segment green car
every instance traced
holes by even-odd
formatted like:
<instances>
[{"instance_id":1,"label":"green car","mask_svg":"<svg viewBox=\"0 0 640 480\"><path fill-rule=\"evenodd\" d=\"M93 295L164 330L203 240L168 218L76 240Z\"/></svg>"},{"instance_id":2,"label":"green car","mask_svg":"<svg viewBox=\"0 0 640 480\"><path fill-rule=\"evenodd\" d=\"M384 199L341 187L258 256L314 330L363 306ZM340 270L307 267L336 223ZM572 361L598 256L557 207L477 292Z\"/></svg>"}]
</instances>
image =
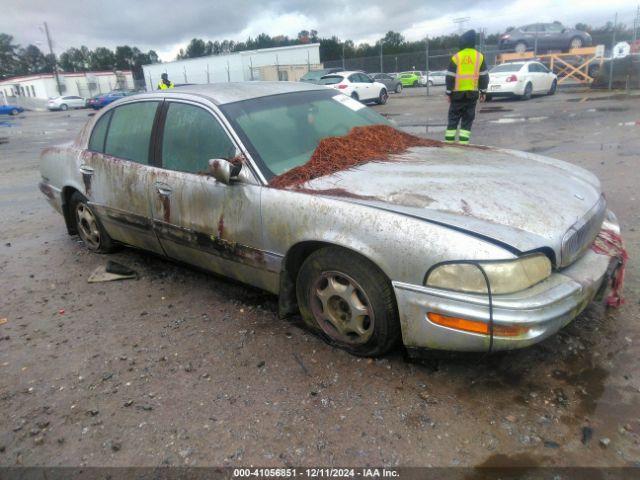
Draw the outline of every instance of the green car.
<instances>
[{"instance_id":1,"label":"green car","mask_svg":"<svg viewBox=\"0 0 640 480\"><path fill-rule=\"evenodd\" d=\"M398 77L404 87L414 86L418 86L424 84L424 82L422 79L422 73L418 71L412 71L410 72L401 72Z\"/></svg>"}]
</instances>

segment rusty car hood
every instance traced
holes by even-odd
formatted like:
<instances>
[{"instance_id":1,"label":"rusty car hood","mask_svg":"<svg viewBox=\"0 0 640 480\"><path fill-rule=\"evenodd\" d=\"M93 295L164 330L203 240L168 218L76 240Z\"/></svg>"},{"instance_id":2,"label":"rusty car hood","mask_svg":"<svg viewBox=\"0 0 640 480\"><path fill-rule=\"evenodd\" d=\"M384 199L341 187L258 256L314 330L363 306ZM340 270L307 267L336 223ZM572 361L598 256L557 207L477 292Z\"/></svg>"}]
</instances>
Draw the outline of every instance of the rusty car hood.
<instances>
[{"instance_id":1,"label":"rusty car hood","mask_svg":"<svg viewBox=\"0 0 640 480\"><path fill-rule=\"evenodd\" d=\"M593 174L581 168L562 161L523 152L482 147L415 147L400 155L392 156L389 162L371 162L358 167L309 181L303 186L305 190L334 197L439 223L478 235L517 251L522 252L543 248L552 248L559 259L562 239L565 232L597 204L601 196L600 182Z\"/></svg>"}]
</instances>

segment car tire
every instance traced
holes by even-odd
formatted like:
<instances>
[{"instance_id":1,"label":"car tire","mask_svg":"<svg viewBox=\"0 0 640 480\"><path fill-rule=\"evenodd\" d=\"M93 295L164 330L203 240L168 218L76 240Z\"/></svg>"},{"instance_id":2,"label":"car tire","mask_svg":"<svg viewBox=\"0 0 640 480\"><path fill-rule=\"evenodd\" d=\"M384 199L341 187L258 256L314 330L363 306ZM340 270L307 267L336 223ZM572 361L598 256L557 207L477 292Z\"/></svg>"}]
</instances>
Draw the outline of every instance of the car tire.
<instances>
[{"instance_id":1,"label":"car tire","mask_svg":"<svg viewBox=\"0 0 640 480\"><path fill-rule=\"evenodd\" d=\"M430 79L427 83L429 87L433 87L434 86L434 82L431 80Z\"/></svg>"},{"instance_id":2,"label":"car tire","mask_svg":"<svg viewBox=\"0 0 640 480\"><path fill-rule=\"evenodd\" d=\"M104 229L93 211L89 205L87 200L81 193L76 191L71 197L69 204L73 225L79 236L87 248L93 252L100 253L109 253L115 251L117 248L115 243Z\"/></svg>"},{"instance_id":3,"label":"car tire","mask_svg":"<svg viewBox=\"0 0 640 480\"><path fill-rule=\"evenodd\" d=\"M419 85L419 81L417 80L416 79L412 85L413 87L417 87Z\"/></svg>"},{"instance_id":4,"label":"car tire","mask_svg":"<svg viewBox=\"0 0 640 480\"><path fill-rule=\"evenodd\" d=\"M65 104L61 104L60 109L60 110L65 111L69 110L68 109L68 106Z\"/></svg>"},{"instance_id":5,"label":"car tire","mask_svg":"<svg viewBox=\"0 0 640 480\"><path fill-rule=\"evenodd\" d=\"M359 95L355 91L351 93L351 98L357 101L359 101Z\"/></svg>"},{"instance_id":6,"label":"car tire","mask_svg":"<svg viewBox=\"0 0 640 480\"><path fill-rule=\"evenodd\" d=\"M574 49L581 48L584 44L583 39L577 36L571 39L569 45L569 50Z\"/></svg>"},{"instance_id":7,"label":"car tire","mask_svg":"<svg viewBox=\"0 0 640 480\"><path fill-rule=\"evenodd\" d=\"M485 97L485 102L490 102L493 98L491 94L486 94Z\"/></svg>"},{"instance_id":8,"label":"car tire","mask_svg":"<svg viewBox=\"0 0 640 480\"><path fill-rule=\"evenodd\" d=\"M388 98L388 94L386 89L384 88L383 87L380 91L378 98L376 102L379 105L383 105L387 103Z\"/></svg>"},{"instance_id":9,"label":"car tire","mask_svg":"<svg viewBox=\"0 0 640 480\"><path fill-rule=\"evenodd\" d=\"M396 94L400 94L402 92L402 88L403 88L401 83L398 83L395 88L395 92Z\"/></svg>"},{"instance_id":10,"label":"car tire","mask_svg":"<svg viewBox=\"0 0 640 480\"><path fill-rule=\"evenodd\" d=\"M532 93L532 85L530 82L526 84L525 89L523 95L521 95L520 99L523 100L527 100L531 99Z\"/></svg>"},{"instance_id":11,"label":"car tire","mask_svg":"<svg viewBox=\"0 0 640 480\"><path fill-rule=\"evenodd\" d=\"M19 114L19 113L18 109L15 109L15 108L10 111L10 115L15 116Z\"/></svg>"},{"instance_id":12,"label":"car tire","mask_svg":"<svg viewBox=\"0 0 640 480\"><path fill-rule=\"evenodd\" d=\"M553 95L556 93L557 89L557 80L554 79L551 86L549 92L548 90L548 95Z\"/></svg>"},{"instance_id":13,"label":"car tire","mask_svg":"<svg viewBox=\"0 0 640 480\"><path fill-rule=\"evenodd\" d=\"M526 52L527 48L527 44L524 42L520 41L519 43L518 41L514 47L514 51L517 53L522 53Z\"/></svg>"},{"instance_id":14,"label":"car tire","mask_svg":"<svg viewBox=\"0 0 640 480\"><path fill-rule=\"evenodd\" d=\"M325 341L357 356L379 356L385 354L399 342L401 335L394 292L390 282L383 272L366 258L339 247L325 247L314 252L304 262L297 277L296 288L298 302L303 320L312 330L320 334ZM361 311L360 315L353 314Z\"/></svg>"}]
</instances>

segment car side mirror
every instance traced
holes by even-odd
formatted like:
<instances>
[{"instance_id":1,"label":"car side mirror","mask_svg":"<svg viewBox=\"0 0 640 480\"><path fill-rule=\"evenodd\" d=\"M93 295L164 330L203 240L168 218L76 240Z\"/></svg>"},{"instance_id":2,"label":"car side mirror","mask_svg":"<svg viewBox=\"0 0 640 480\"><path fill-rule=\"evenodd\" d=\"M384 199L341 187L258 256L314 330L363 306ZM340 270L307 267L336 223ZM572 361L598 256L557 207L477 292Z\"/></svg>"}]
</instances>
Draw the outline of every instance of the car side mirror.
<instances>
[{"instance_id":1,"label":"car side mirror","mask_svg":"<svg viewBox=\"0 0 640 480\"><path fill-rule=\"evenodd\" d=\"M220 182L229 185L232 179L236 178L239 174L242 167L242 163L234 164L225 159L210 159L208 163L210 175Z\"/></svg>"}]
</instances>

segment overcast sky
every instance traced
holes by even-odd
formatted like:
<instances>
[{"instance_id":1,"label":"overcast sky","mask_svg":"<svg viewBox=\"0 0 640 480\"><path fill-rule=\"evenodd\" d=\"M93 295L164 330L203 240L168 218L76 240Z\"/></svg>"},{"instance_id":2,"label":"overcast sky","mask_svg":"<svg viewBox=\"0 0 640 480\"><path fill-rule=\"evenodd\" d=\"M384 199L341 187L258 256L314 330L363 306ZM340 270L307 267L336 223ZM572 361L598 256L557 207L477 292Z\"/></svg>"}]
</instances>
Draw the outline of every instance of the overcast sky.
<instances>
[{"instance_id":1,"label":"overcast sky","mask_svg":"<svg viewBox=\"0 0 640 480\"><path fill-rule=\"evenodd\" d=\"M15 1L5 0L0 17L0 31L14 36L15 42L25 46L30 43L47 48L41 22L47 21L54 41L54 51L58 54L70 47L84 45L89 47L127 45L137 46L143 50L155 49L164 61L173 60L178 50L194 37L213 40L231 39L242 40L263 32L273 35L281 34L294 36L302 29L315 29L322 36L373 42L389 30L399 31L410 40L422 39L427 35L437 35L457 32L454 18L469 17L466 27L486 27L489 33L503 30L506 26L557 20L571 26L580 21L601 26L618 12L619 21L631 26L638 2L633 0L566 0L562 1L540 0L312 0L235 0L231 1L179 0L27 0Z\"/></svg>"}]
</instances>

